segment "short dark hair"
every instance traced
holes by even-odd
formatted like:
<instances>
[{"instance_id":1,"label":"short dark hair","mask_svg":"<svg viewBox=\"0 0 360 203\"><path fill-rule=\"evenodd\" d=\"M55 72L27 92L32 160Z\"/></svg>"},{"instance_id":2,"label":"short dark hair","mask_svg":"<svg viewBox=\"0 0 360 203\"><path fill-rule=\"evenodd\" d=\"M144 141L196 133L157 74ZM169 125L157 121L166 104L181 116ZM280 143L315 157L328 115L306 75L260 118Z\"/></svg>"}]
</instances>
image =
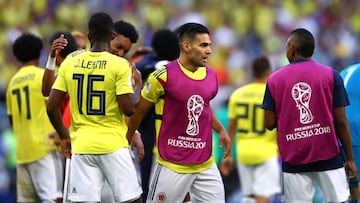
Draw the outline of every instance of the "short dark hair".
<instances>
[{"instance_id":1,"label":"short dark hair","mask_svg":"<svg viewBox=\"0 0 360 203\"><path fill-rule=\"evenodd\" d=\"M111 38L112 33L113 29L113 21L111 17L107 14L103 12L99 12L91 15L91 16L88 23L88 28L90 36L96 40L110 40Z\"/></svg>"},{"instance_id":2,"label":"short dark hair","mask_svg":"<svg viewBox=\"0 0 360 203\"><path fill-rule=\"evenodd\" d=\"M70 32L58 31L51 35L49 39L50 47L53 42L53 41L61 36L61 34L63 34L65 39L67 39L68 43L64 48L60 50L59 55L64 58L66 58L67 55L77 50L77 46L75 38L74 38Z\"/></svg>"},{"instance_id":3,"label":"short dark hair","mask_svg":"<svg viewBox=\"0 0 360 203\"><path fill-rule=\"evenodd\" d=\"M160 29L154 33L151 44L151 46L156 53L159 60L166 60L170 61L174 60L178 58L180 53L180 49L178 41L176 34L172 31L168 29Z\"/></svg>"},{"instance_id":4,"label":"short dark hair","mask_svg":"<svg viewBox=\"0 0 360 203\"><path fill-rule=\"evenodd\" d=\"M134 26L131 24L122 20L121 20L114 23L114 29L117 34L120 34L130 39L131 43L136 43L139 37L138 33Z\"/></svg>"},{"instance_id":5,"label":"short dark hair","mask_svg":"<svg viewBox=\"0 0 360 203\"><path fill-rule=\"evenodd\" d=\"M208 28L201 24L197 23L185 23L177 28L175 31L179 40L179 42L182 42L185 38L194 39L195 35L198 34L202 34L207 33L205 34L210 34Z\"/></svg>"},{"instance_id":6,"label":"short dark hair","mask_svg":"<svg viewBox=\"0 0 360 203\"><path fill-rule=\"evenodd\" d=\"M13 53L14 55L17 59L18 60L23 63L27 62L31 60L40 58L41 52L43 48L43 44L41 38L30 33L23 33L21 36L16 39L13 45Z\"/></svg>"},{"instance_id":7,"label":"short dark hair","mask_svg":"<svg viewBox=\"0 0 360 203\"><path fill-rule=\"evenodd\" d=\"M261 56L259 57L254 59L252 63L252 71L254 78L259 79L264 78L268 72L270 69L271 71L271 66L269 60L266 56Z\"/></svg>"},{"instance_id":8,"label":"short dark hair","mask_svg":"<svg viewBox=\"0 0 360 203\"><path fill-rule=\"evenodd\" d=\"M304 57L310 57L313 55L315 46L315 41L313 36L312 33L307 30L303 28L299 28L294 30L291 32L291 35L295 37L297 42L297 46L295 48L297 53Z\"/></svg>"}]
</instances>

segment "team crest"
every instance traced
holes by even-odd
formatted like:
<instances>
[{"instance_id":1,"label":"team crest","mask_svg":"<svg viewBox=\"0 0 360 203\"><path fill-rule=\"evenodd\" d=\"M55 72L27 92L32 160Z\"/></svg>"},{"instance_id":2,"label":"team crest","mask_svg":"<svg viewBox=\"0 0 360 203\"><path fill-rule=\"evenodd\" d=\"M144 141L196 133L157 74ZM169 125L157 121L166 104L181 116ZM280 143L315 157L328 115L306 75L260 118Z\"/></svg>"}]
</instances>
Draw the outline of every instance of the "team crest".
<instances>
[{"instance_id":1,"label":"team crest","mask_svg":"<svg viewBox=\"0 0 360 203\"><path fill-rule=\"evenodd\" d=\"M165 201L167 198L165 193L163 192L161 192L157 194L156 197L156 201L159 202Z\"/></svg>"}]
</instances>

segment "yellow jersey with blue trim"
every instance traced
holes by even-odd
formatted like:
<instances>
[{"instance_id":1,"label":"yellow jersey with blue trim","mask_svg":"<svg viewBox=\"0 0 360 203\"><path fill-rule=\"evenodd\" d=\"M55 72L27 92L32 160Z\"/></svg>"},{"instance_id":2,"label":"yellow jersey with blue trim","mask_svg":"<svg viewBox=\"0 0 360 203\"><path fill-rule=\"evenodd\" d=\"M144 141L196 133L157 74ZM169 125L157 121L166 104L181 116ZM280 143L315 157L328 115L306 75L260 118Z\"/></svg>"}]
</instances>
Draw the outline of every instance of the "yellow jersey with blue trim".
<instances>
[{"instance_id":1,"label":"yellow jersey with blue trim","mask_svg":"<svg viewBox=\"0 0 360 203\"><path fill-rule=\"evenodd\" d=\"M113 152L123 147L128 147L128 143L126 136L127 126L125 120L125 115L122 113L117 101L117 95L133 93L131 81L131 67L129 63L126 59L113 55L107 52L97 52L85 51L83 52L74 52L64 60L59 69L58 75L52 88L58 90L69 93L70 99L71 123L70 130L70 134L72 145L72 152L79 154L104 154Z\"/></svg>"},{"instance_id":2,"label":"yellow jersey with blue trim","mask_svg":"<svg viewBox=\"0 0 360 203\"><path fill-rule=\"evenodd\" d=\"M55 131L51 124L51 123L46 112L46 104L47 98L42 95L42 78L45 70L36 66L24 66L13 76L9 83L6 94L7 112L12 118L13 128L16 139L16 155L18 164L28 163L39 160L47 154L50 150L49 141L48 137L49 133Z\"/></svg>"},{"instance_id":3,"label":"yellow jersey with blue trim","mask_svg":"<svg viewBox=\"0 0 360 203\"><path fill-rule=\"evenodd\" d=\"M237 124L237 129L235 134L236 150L236 157L239 162L245 164L258 164L264 162L270 158L278 156L277 139L276 140L277 132L275 129L270 131L265 128L265 114L261 106L265 91L266 83L251 83L237 89L231 94L228 106L228 115L229 119L235 119Z\"/></svg>"}]
</instances>

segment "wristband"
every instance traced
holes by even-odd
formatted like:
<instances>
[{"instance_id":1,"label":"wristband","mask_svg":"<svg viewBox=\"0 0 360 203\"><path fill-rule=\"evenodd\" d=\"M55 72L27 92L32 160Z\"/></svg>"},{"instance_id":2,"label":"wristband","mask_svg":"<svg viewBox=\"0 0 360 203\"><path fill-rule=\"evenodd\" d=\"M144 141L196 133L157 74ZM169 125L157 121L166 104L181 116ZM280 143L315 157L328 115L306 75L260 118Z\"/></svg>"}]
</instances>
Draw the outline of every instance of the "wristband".
<instances>
[{"instance_id":1,"label":"wristband","mask_svg":"<svg viewBox=\"0 0 360 203\"><path fill-rule=\"evenodd\" d=\"M55 70L56 62L56 57L51 57L49 53L48 59L46 65L46 69L51 70Z\"/></svg>"}]
</instances>

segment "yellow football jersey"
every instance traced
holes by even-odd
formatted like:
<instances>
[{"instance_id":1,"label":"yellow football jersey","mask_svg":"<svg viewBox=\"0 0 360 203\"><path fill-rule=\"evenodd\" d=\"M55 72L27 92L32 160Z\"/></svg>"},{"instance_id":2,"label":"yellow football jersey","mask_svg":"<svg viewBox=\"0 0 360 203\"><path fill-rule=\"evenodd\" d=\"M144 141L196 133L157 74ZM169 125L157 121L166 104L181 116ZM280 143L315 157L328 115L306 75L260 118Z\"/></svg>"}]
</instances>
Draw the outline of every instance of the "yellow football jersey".
<instances>
[{"instance_id":1,"label":"yellow football jersey","mask_svg":"<svg viewBox=\"0 0 360 203\"><path fill-rule=\"evenodd\" d=\"M265 127L265 112L261 107L266 85L265 83L252 83L236 89L231 95L228 106L229 113L228 114L229 119L236 119L237 123L236 137L234 141L236 142L237 159L240 163L247 164L257 164L265 161L270 158L278 156L277 140L276 139L277 134L276 130L269 131Z\"/></svg>"},{"instance_id":2,"label":"yellow football jersey","mask_svg":"<svg viewBox=\"0 0 360 203\"><path fill-rule=\"evenodd\" d=\"M70 131L72 146L72 152L79 154L100 154L111 153L122 147L127 147L128 143L126 137L127 126L125 122L125 116L119 108L117 100L117 95L133 93L133 89L131 83L131 68L129 62L125 59L111 54L107 52L98 52L85 51L81 52L74 52L64 60L59 69L58 76L52 88L68 93L70 97L70 108L72 117Z\"/></svg>"},{"instance_id":3,"label":"yellow football jersey","mask_svg":"<svg viewBox=\"0 0 360 203\"><path fill-rule=\"evenodd\" d=\"M42 94L42 80L44 69L34 66L24 66L16 73L10 81L8 87L6 94L7 114L12 116L13 128L16 138L17 148L16 146L17 162L19 164L32 162L42 158L48 153L50 149L48 145L48 134L53 131L55 131L52 126L46 112L46 98Z\"/></svg>"}]
</instances>

